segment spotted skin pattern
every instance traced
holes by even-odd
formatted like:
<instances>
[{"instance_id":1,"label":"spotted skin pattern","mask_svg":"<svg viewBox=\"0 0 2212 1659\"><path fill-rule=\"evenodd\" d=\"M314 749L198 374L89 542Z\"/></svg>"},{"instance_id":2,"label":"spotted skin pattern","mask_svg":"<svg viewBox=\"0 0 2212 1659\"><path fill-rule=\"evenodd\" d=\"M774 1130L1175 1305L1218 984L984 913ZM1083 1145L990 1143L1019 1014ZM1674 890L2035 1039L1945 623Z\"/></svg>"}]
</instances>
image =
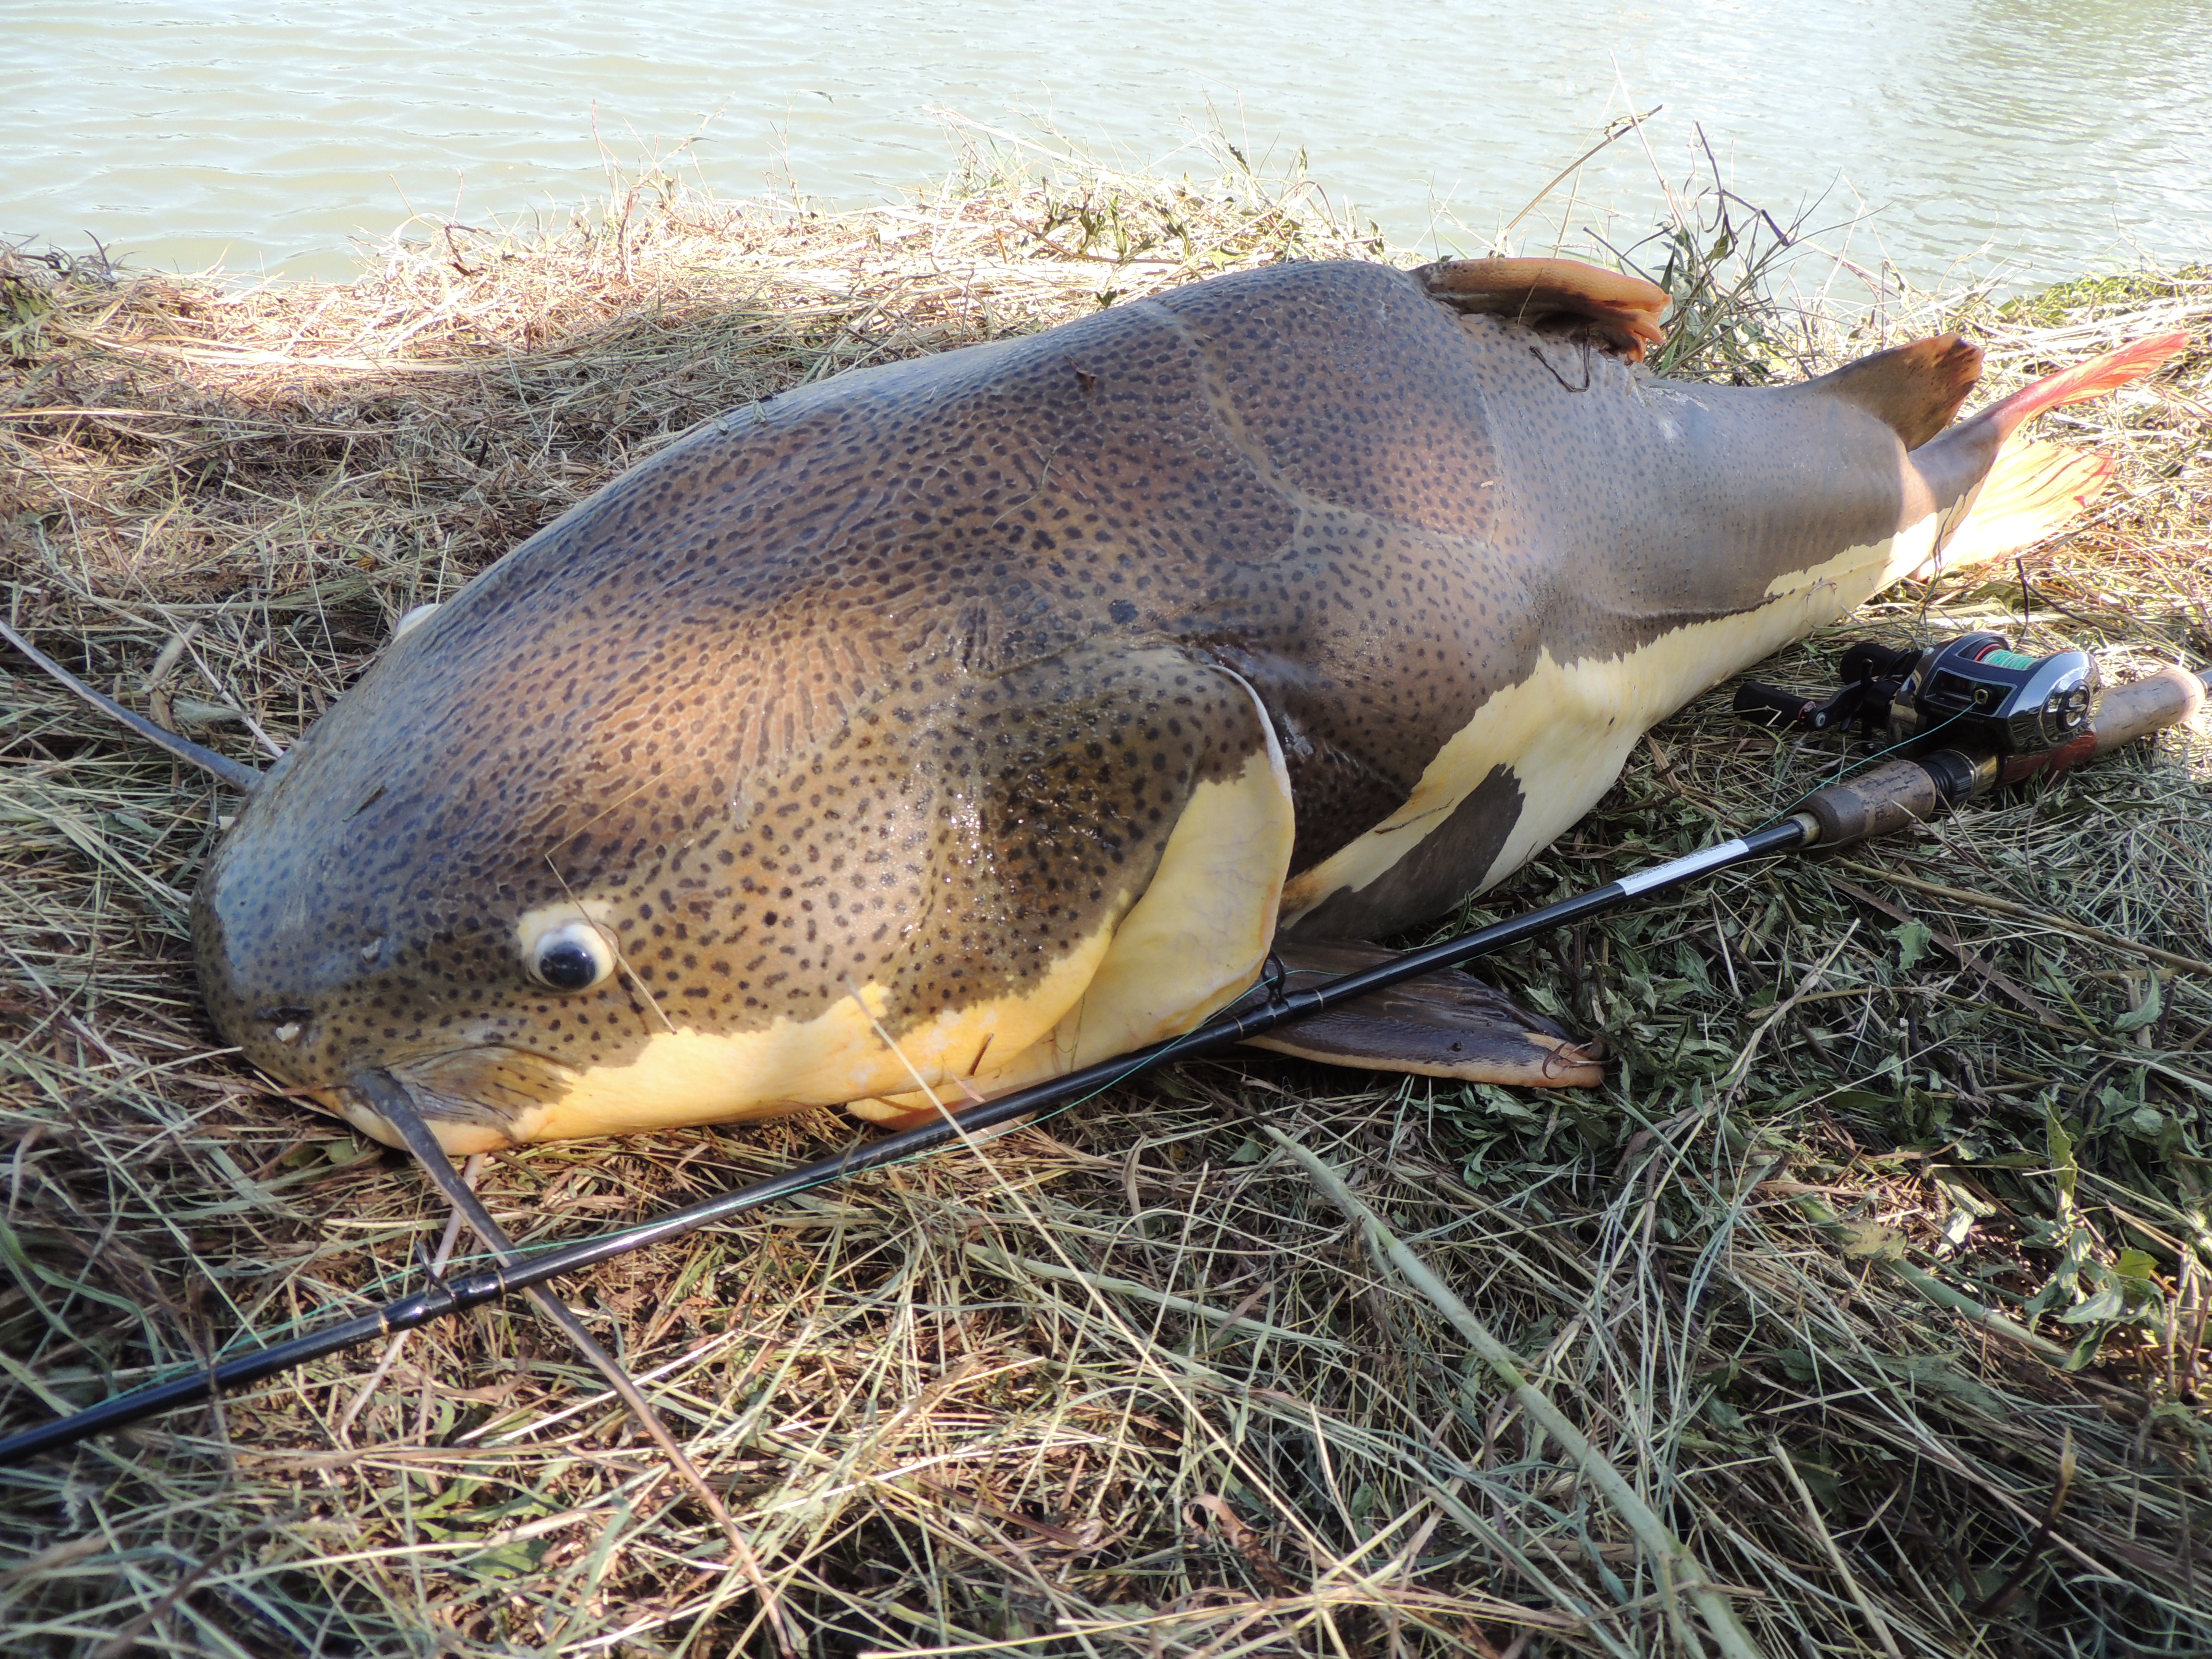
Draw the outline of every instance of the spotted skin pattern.
<instances>
[{"instance_id":1,"label":"spotted skin pattern","mask_svg":"<svg viewBox=\"0 0 2212 1659\"><path fill-rule=\"evenodd\" d=\"M1979 475L1970 456L1931 477L1877 416L1821 391L1669 387L1589 345L1498 317L1458 315L1407 273L1359 264L1285 266L1195 285L1038 335L848 374L707 423L533 537L392 647L280 763L219 849L193 908L200 977L217 1025L257 1064L381 1133L341 1085L362 1065L395 1067L456 1149L554 1132L532 1110L679 1032L769 1045L726 1049L787 1079L768 1092L738 1077L688 1116L732 1118L912 1086L897 1050L963 1007L1005 1011L943 1040L1027 1042L1052 1024L1157 871L1176 821L1206 787L1261 778L1276 738L1296 814L1285 915L1309 933L1368 938L1435 913L1491 879L1531 810L1514 754L1491 757L1380 878L1324 890L1331 862L1414 799L1451 738L1549 662L1620 662L1692 625L1759 610L1773 585L1958 501ZM532 978L517 929L563 907L593 918L618 948L619 969L587 991L560 993ZM842 1071L787 1052L842 1020L875 1056ZM930 1080L996 1067L945 1049Z\"/></svg>"}]
</instances>

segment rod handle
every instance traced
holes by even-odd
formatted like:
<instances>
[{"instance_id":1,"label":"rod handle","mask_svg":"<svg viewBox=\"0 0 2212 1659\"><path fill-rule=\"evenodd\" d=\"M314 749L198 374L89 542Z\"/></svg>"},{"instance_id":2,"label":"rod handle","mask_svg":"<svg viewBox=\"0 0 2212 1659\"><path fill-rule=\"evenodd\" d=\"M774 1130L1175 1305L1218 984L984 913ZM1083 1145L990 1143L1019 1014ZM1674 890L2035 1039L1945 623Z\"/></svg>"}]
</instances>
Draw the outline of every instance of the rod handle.
<instances>
[{"instance_id":1,"label":"rod handle","mask_svg":"<svg viewBox=\"0 0 2212 1659\"><path fill-rule=\"evenodd\" d=\"M2168 667L2104 693L2094 728L2063 747L2028 756L1978 756L1955 750L1942 750L1889 763L1827 787L1808 799L1799 811L1817 827L1813 844L1825 850L1877 836L1932 818L1939 812L1998 785L2020 783L2037 775L2055 776L2069 767L2193 717L2208 702L2208 685L2202 678L2178 667Z\"/></svg>"},{"instance_id":2,"label":"rod handle","mask_svg":"<svg viewBox=\"0 0 2212 1659\"><path fill-rule=\"evenodd\" d=\"M1886 834L1934 817L1943 805L1935 778L1915 761L1899 759L1823 788L1806 800L1799 811L1812 818L1818 829L1813 844L1824 850Z\"/></svg>"},{"instance_id":3,"label":"rod handle","mask_svg":"<svg viewBox=\"0 0 2212 1659\"><path fill-rule=\"evenodd\" d=\"M1935 817L1938 813L1993 788L2001 777L1997 757L1947 749L1891 762L1826 787L1806 800L1798 815L1811 818L1817 830L1812 844L1825 850L1877 836Z\"/></svg>"},{"instance_id":4,"label":"rod handle","mask_svg":"<svg viewBox=\"0 0 2212 1659\"><path fill-rule=\"evenodd\" d=\"M2152 674L2105 691L2098 708L2094 732L2095 754L2100 755L2153 732L2192 719L2207 701L2207 685L2198 676L2179 667L2169 666Z\"/></svg>"}]
</instances>

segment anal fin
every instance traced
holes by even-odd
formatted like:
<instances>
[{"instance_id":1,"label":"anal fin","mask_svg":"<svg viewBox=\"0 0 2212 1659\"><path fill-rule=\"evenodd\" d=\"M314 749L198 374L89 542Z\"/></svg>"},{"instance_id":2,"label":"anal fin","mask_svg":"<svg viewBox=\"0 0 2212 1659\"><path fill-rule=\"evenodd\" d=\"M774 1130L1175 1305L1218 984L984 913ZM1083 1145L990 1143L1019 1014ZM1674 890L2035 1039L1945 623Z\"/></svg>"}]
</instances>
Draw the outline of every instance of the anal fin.
<instances>
[{"instance_id":1,"label":"anal fin","mask_svg":"<svg viewBox=\"0 0 2212 1659\"><path fill-rule=\"evenodd\" d=\"M1560 1026L1462 973L1445 969L1250 1040L1248 1046L1346 1067L1535 1087L1595 1086L1603 1080L1601 1043L1577 1040ZM1379 946L1354 942L1279 941L1277 955L1289 970L1292 989L1310 975L1334 976L1374 966L1398 954Z\"/></svg>"}]
</instances>

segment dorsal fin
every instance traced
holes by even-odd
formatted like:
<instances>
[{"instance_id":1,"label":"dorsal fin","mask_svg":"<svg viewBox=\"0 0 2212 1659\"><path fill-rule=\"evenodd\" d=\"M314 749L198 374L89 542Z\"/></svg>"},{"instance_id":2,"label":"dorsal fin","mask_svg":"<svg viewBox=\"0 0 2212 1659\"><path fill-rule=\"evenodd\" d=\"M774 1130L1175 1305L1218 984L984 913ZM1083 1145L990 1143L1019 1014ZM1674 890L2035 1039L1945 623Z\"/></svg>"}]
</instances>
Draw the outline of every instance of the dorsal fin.
<instances>
[{"instance_id":1,"label":"dorsal fin","mask_svg":"<svg viewBox=\"0 0 2212 1659\"><path fill-rule=\"evenodd\" d=\"M1979 378L1984 354L1978 346L1954 333L1925 338L1867 356L1808 383L1808 388L1850 402L1890 425L1907 450L1916 449L1946 428Z\"/></svg>"},{"instance_id":2,"label":"dorsal fin","mask_svg":"<svg viewBox=\"0 0 2212 1659\"><path fill-rule=\"evenodd\" d=\"M1413 273L1434 298L1460 311L1503 315L1540 327L1565 320L1583 323L1599 343L1635 362L1642 360L1646 347L1664 342L1659 319L1670 301L1666 290L1640 278L1566 258L1492 258L1436 262Z\"/></svg>"},{"instance_id":3,"label":"dorsal fin","mask_svg":"<svg viewBox=\"0 0 2212 1659\"><path fill-rule=\"evenodd\" d=\"M4 623L0 623L0 636L40 669L99 711L171 755L201 769L241 793L251 793L264 781L262 773L173 732L120 706L60 666Z\"/></svg>"}]
</instances>

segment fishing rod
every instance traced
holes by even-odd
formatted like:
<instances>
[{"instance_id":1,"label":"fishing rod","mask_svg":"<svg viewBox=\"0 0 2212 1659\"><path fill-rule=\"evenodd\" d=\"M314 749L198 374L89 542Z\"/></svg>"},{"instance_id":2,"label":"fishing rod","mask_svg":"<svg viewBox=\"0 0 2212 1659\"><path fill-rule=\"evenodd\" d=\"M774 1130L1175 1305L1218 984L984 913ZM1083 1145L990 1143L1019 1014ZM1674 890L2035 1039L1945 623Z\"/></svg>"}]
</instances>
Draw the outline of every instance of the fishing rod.
<instances>
[{"instance_id":1,"label":"fishing rod","mask_svg":"<svg viewBox=\"0 0 2212 1659\"><path fill-rule=\"evenodd\" d=\"M2109 690L2100 684L2094 659L2077 651L2038 659L2014 653L2000 635L1976 633L1927 651L1855 646L1844 654L1845 690L1825 704L1750 683L1738 693L1737 714L1816 732L1855 724L1867 732L1902 733L1924 747L1825 787L1773 824L1360 971L1291 989L1277 961L1238 1004L1188 1033L1030 1086L629 1228L432 1282L424 1289L317 1329L0 1438L0 1467L8 1467L353 1347L416 1328L634 1251L1073 1103L1172 1060L1200 1057L1431 973L1462 965L1546 933L1763 857L1850 844L1924 821L2001 786L2050 776L2189 718L2206 702L2208 680L2174 666Z\"/></svg>"}]
</instances>

